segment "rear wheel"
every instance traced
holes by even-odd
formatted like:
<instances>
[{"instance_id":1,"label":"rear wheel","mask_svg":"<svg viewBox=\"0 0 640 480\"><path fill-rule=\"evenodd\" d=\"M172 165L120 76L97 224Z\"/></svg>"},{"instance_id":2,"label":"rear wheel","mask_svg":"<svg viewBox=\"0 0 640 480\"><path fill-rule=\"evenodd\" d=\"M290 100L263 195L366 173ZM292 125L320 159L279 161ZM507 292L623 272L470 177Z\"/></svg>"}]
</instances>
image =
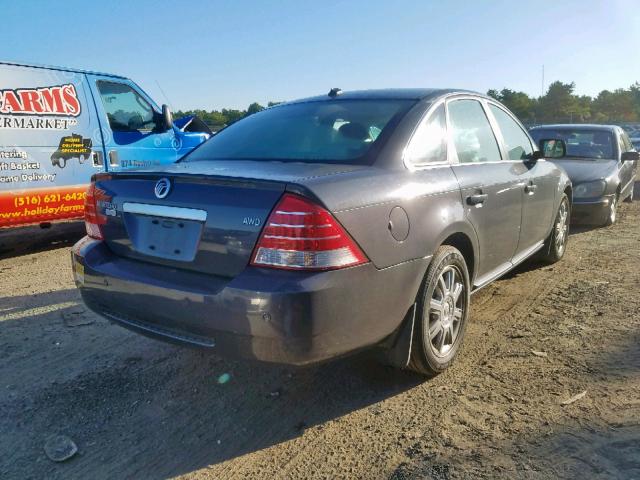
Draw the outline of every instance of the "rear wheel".
<instances>
[{"instance_id":1,"label":"rear wheel","mask_svg":"<svg viewBox=\"0 0 640 480\"><path fill-rule=\"evenodd\" d=\"M546 241L543 249L542 260L548 263L554 263L560 260L563 256L565 252L569 234L570 208L570 204L567 195L563 193L552 230Z\"/></svg>"},{"instance_id":2,"label":"rear wheel","mask_svg":"<svg viewBox=\"0 0 640 480\"><path fill-rule=\"evenodd\" d=\"M408 368L425 376L434 376L443 371L451 365L461 345L465 333L468 314L470 294L470 281L467 267L464 257L456 248L449 246L442 246L436 252L427 271L424 283L417 301L416 322Z\"/></svg>"}]
</instances>

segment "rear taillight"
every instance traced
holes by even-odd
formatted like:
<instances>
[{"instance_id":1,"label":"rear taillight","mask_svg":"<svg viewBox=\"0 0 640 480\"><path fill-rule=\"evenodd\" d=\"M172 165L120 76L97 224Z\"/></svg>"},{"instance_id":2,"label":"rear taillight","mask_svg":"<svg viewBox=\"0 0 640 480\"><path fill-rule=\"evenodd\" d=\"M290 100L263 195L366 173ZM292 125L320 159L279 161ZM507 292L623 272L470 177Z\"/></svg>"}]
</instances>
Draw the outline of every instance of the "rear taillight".
<instances>
[{"instance_id":1,"label":"rear taillight","mask_svg":"<svg viewBox=\"0 0 640 480\"><path fill-rule=\"evenodd\" d=\"M87 235L92 238L99 240L104 240L100 226L106 223L106 217L102 214L99 213L97 202L98 198L103 196L104 192L96 187L94 181L92 181L87 191L84 208L85 216L85 224Z\"/></svg>"},{"instance_id":2,"label":"rear taillight","mask_svg":"<svg viewBox=\"0 0 640 480\"><path fill-rule=\"evenodd\" d=\"M255 266L302 270L324 270L337 269L366 263L368 259L350 236L329 212L306 198L293 194L285 193L268 218L254 251L251 264Z\"/></svg>"}]
</instances>

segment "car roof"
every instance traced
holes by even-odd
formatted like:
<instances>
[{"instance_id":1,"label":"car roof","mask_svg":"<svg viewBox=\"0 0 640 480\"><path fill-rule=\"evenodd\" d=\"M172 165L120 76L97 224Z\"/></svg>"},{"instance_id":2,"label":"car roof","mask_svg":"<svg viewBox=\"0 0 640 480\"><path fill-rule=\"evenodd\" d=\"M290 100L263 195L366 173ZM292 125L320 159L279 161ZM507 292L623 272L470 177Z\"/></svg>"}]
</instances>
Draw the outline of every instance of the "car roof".
<instances>
[{"instance_id":1,"label":"car roof","mask_svg":"<svg viewBox=\"0 0 640 480\"><path fill-rule=\"evenodd\" d=\"M8 61L4 61L0 60L0 65L6 65L24 67L42 69L61 71L68 72L84 74L89 74L105 76L122 79L127 79L127 77L122 76L113 74L79 69L56 66L36 64L25 63Z\"/></svg>"},{"instance_id":2,"label":"car roof","mask_svg":"<svg viewBox=\"0 0 640 480\"><path fill-rule=\"evenodd\" d=\"M583 130L581 129L608 131L612 132L616 131L619 127L615 125L589 124L549 124L547 125L538 125L533 127L529 130L540 129L545 129L568 130Z\"/></svg>"},{"instance_id":3,"label":"car roof","mask_svg":"<svg viewBox=\"0 0 640 480\"><path fill-rule=\"evenodd\" d=\"M388 89L379 89L346 91L342 91L338 94L333 96L326 94L294 100L286 103L297 103L326 101L363 99L368 100L413 100L417 101L422 100L432 100L442 96L456 93L473 95L488 98L483 94L469 90L457 89L433 88L390 88Z\"/></svg>"}]
</instances>

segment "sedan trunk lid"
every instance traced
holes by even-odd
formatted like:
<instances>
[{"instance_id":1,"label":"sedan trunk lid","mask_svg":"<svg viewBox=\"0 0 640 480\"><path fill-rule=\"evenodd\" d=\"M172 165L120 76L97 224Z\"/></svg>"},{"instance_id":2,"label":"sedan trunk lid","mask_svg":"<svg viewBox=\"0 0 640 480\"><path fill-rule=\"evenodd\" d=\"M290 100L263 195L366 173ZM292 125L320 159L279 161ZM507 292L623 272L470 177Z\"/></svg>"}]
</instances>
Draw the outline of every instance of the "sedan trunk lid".
<instances>
[{"instance_id":1,"label":"sedan trunk lid","mask_svg":"<svg viewBox=\"0 0 640 480\"><path fill-rule=\"evenodd\" d=\"M169 267L234 278L248 263L264 223L289 183L317 177L338 174L363 167L340 165L236 161L228 162L212 161L176 164L162 171L141 171L111 175L105 174L96 176L96 190L101 192L97 199L99 212L103 215L104 223L101 228L105 242L116 255L141 261L165 265Z\"/></svg>"}]
</instances>

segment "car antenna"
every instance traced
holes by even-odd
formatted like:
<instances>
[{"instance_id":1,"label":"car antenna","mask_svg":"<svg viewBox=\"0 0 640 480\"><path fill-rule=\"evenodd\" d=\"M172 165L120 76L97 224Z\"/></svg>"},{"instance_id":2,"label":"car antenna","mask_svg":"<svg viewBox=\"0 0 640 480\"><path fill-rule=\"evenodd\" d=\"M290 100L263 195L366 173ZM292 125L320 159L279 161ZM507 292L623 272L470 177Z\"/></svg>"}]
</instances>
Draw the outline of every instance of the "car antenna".
<instances>
[{"instance_id":1,"label":"car antenna","mask_svg":"<svg viewBox=\"0 0 640 480\"><path fill-rule=\"evenodd\" d=\"M333 88L329 91L328 96L333 98L338 96L342 94L342 90L341 89L336 87L337 88Z\"/></svg>"}]
</instances>

